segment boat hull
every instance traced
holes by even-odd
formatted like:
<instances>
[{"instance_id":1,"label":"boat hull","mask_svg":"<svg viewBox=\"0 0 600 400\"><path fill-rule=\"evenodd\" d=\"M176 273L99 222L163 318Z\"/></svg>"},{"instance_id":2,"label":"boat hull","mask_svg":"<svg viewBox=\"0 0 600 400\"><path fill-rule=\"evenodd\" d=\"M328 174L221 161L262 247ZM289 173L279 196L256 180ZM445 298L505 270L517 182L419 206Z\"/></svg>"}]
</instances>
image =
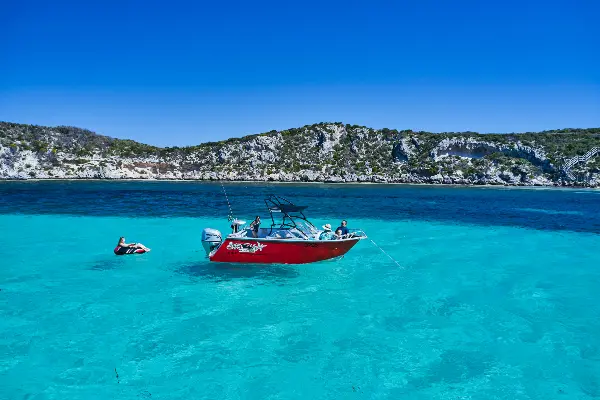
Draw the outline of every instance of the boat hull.
<instances>
[{"instance_id":1,"label":"boat hull","mask_svg":"<svg viewBox=\"0 0 600 400\"><path fill-rule=\"evenodd\" d=\"M208 257L213 262L240 263L275 264L303 264L321 261L339 257L347 253L360 239L351 239L324 241L290 240L272 240L245 238L226 238L216 251Z\"/></svg>"}]
</instances>

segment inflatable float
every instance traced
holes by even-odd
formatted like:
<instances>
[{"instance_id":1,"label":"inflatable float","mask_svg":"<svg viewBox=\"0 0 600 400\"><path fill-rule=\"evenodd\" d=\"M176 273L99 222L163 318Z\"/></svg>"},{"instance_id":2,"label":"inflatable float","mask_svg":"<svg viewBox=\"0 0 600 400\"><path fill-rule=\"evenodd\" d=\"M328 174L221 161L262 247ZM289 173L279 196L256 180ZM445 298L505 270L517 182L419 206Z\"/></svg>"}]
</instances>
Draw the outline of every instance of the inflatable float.
<instances>
[{"instance_id":1,"label":"inflatable float","mask_svg":"<svg viewBox=\"0 0 600 400\"><path fill-rule=\"evenodd\" d=\"M140 248L117 246L114 250L114 254L117 255L140 254L147 252L144 248Z\"/></svg>"}]
</instances>

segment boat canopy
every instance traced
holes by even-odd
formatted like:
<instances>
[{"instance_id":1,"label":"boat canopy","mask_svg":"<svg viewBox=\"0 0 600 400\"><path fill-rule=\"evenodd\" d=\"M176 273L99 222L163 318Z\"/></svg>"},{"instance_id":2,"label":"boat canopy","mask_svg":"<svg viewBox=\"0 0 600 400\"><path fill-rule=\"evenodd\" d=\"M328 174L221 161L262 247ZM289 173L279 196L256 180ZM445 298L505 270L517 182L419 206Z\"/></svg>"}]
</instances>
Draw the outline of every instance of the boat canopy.
<instances>
[{"instance_id":1,"label":"boat canopy","mask_svg":"<svg viewBox=\"0 0 600 400\"><path fill-rule=\"evenodd\" d=\"M306 217L303 212L308 206L299 206L280 196L275 195L271 195L264 200L270 213L272 221L271 232L275 229L297 229L306 239L313 238L318 231L310 221ZM274 213L280 213L276 222Z\"/></svg>"},{"instance_id":2,"label":"boat canopy","mask_svg":"<svg viewBox=\"0 0 600 400\"><path fill-rule=\"evenodd\" d=\"M287 213L300 212L304 211L307 207L308 206L304 206L288 205L283 204L276 208L271 208L270 211L273 212L280 212Z\"/></svg>"}]
</instances>

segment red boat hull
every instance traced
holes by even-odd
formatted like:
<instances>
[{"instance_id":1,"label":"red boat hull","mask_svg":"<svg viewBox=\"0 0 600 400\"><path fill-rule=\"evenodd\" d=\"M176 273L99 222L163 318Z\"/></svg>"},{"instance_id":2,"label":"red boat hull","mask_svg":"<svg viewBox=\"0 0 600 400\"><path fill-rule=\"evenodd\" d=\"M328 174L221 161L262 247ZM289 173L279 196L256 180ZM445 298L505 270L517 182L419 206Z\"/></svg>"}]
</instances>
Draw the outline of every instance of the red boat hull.
<instances>
[{"instance_id":1,"label":"red boat hull","mask_svg":"<svg viewBox=\"0 0 600 400\"><path fill-rule=\"evenodd\" d=\"M250 238L236 239L227 238L210 258L211 261L219 262L238 263L280 264L302 264L316 262L330 259L341 256L347 253L360 239L351 239L324 241L254 239Z\"/></svg>"}]
</instances>

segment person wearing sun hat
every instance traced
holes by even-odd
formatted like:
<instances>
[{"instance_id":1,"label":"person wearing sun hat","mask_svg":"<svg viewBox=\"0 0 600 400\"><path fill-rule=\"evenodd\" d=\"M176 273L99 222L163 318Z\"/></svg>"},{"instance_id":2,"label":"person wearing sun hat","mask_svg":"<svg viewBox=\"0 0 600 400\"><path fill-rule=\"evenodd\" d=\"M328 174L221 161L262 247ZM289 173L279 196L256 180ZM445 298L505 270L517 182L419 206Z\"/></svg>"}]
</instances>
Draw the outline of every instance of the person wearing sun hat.
<instances>
[{"instance_id":1,"label":"person wearing sun hat","mask_svg":"<svg viewBox=\"0 0 600 400\"><path fill-rule=\"evenodd\" d=\"M322 227L324 231L320 234L319 239L320 240L332 240L335 238L335 234L332 232L330 224L326 224Z\"/></svg>"}]
</instances>

